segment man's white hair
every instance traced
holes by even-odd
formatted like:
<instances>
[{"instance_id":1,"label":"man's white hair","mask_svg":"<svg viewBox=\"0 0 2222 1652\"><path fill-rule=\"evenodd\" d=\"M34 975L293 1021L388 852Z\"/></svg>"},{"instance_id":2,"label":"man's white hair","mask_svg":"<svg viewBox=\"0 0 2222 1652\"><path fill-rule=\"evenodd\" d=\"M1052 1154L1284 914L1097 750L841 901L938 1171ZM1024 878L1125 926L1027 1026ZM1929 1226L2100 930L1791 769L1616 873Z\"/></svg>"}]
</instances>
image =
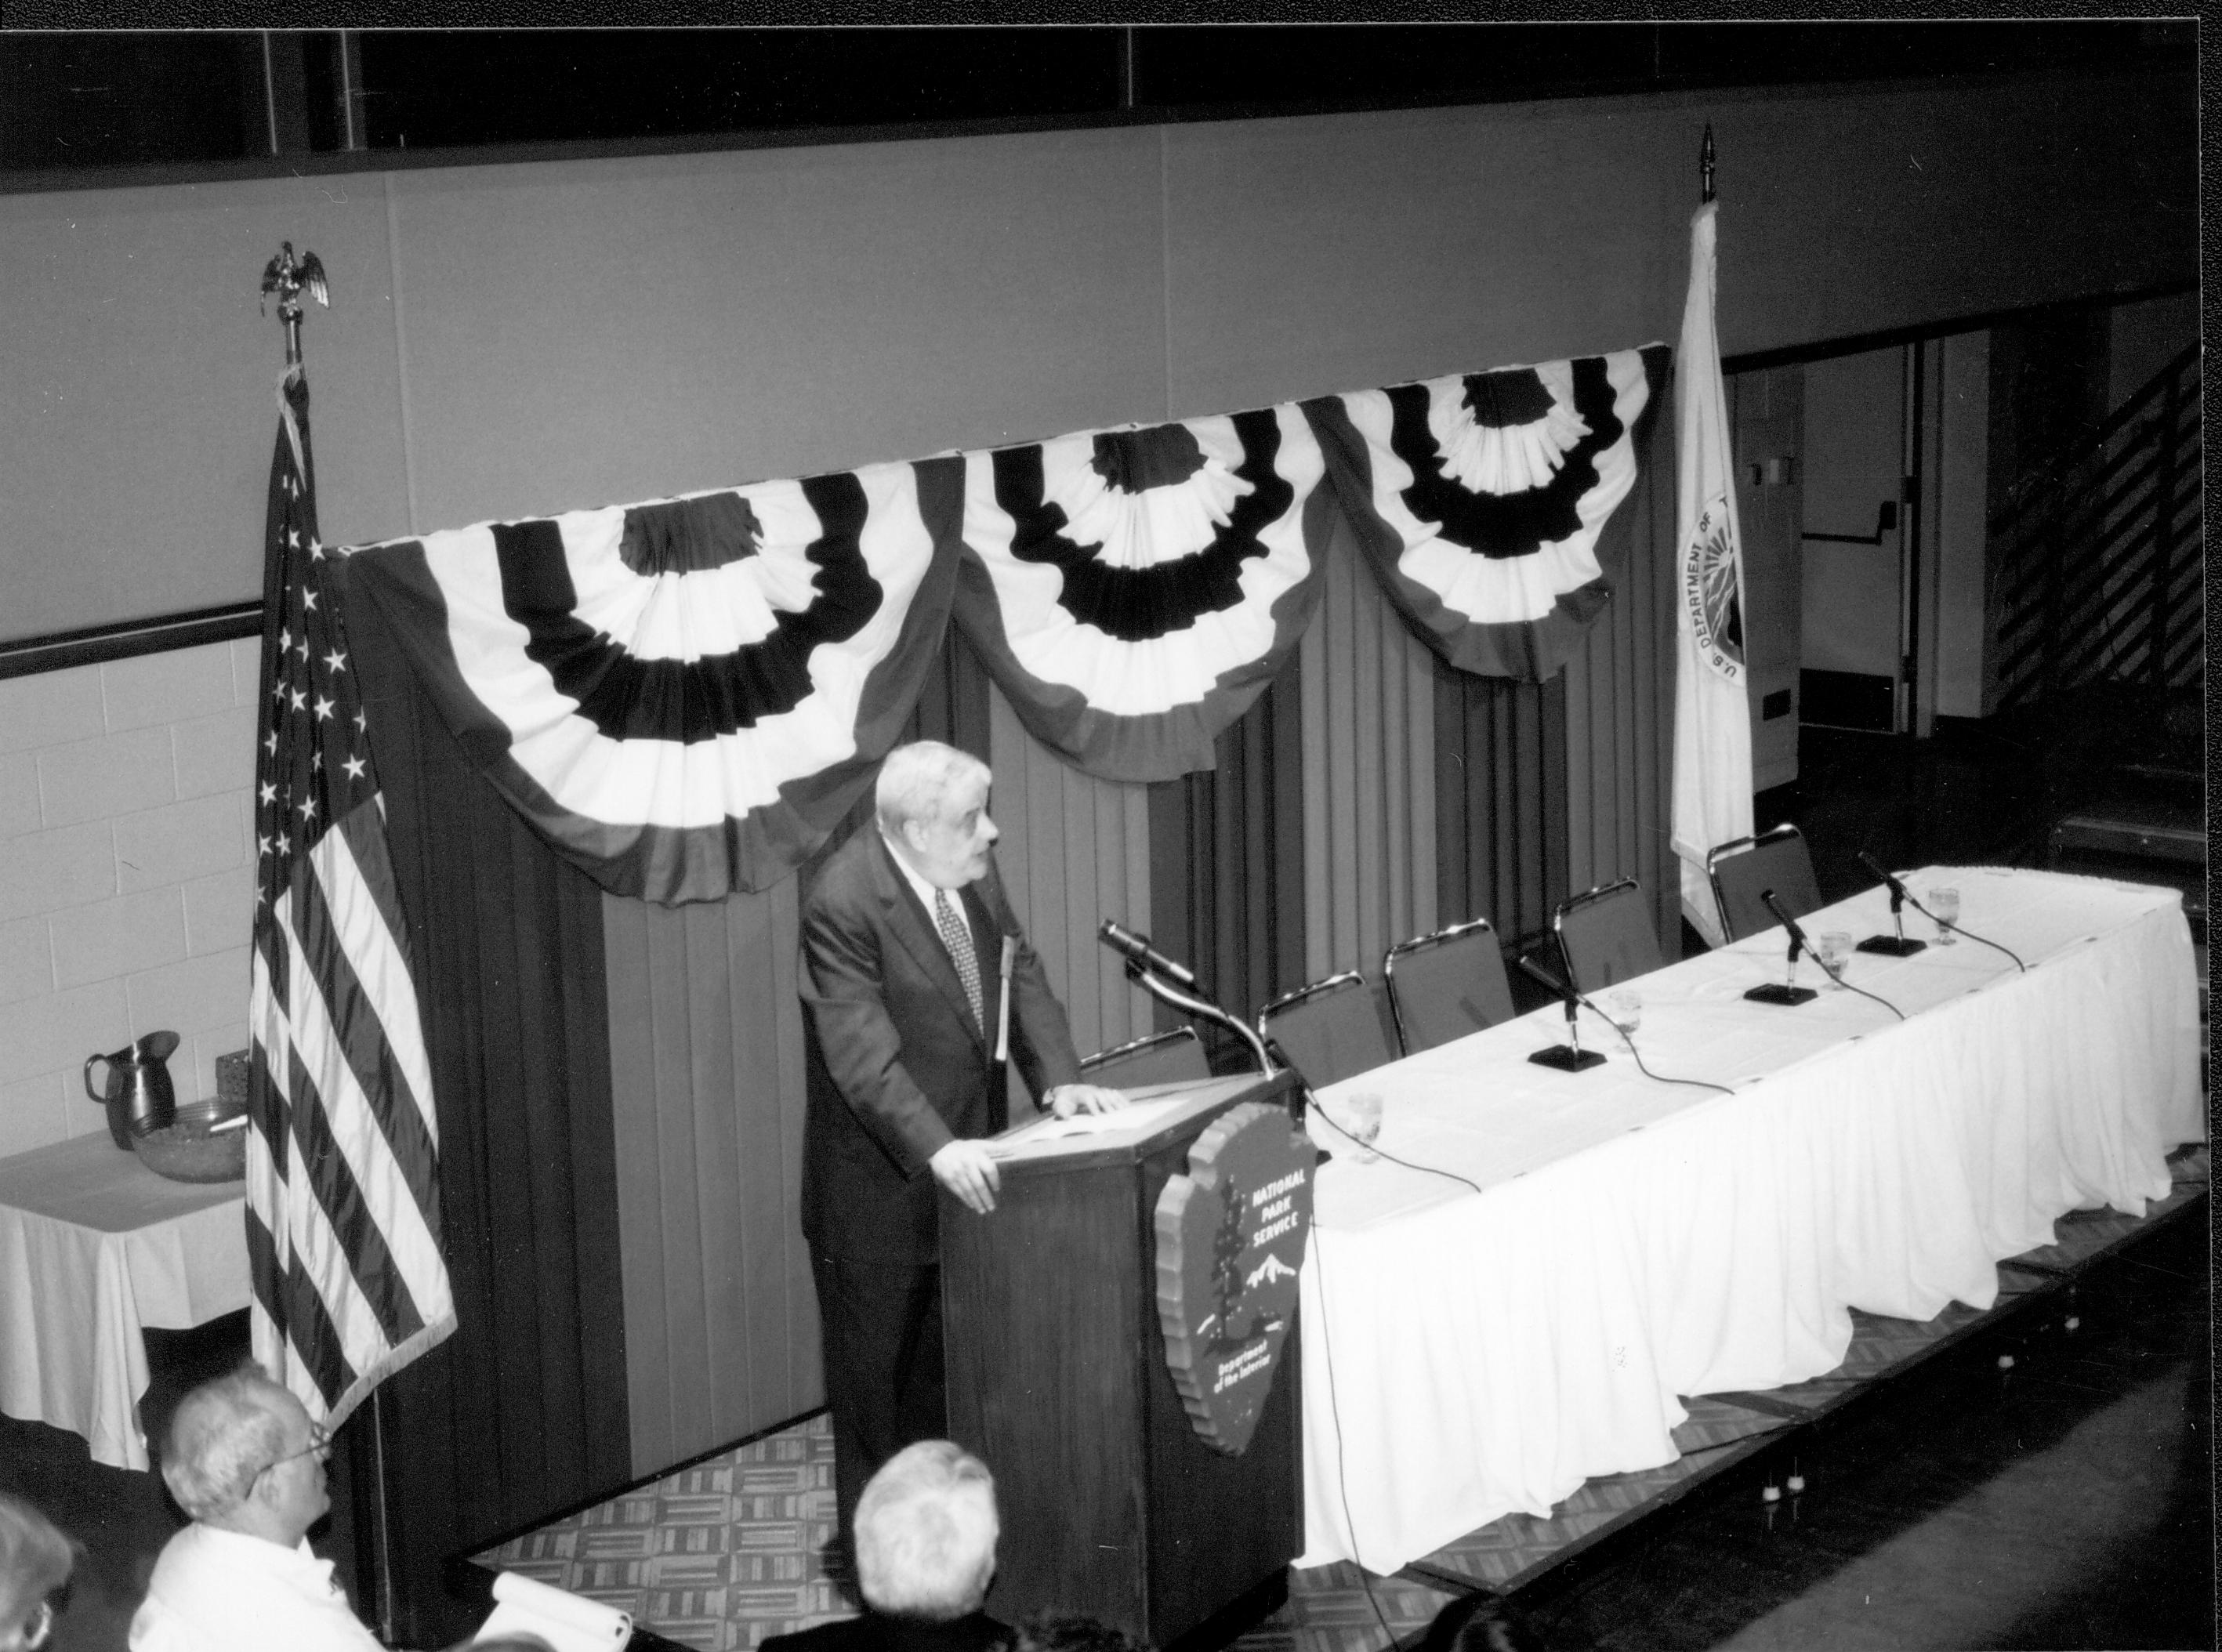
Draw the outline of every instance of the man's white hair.
<instances>
[{"instance_id":1,"label":"man's white hair","mask_svg":"<svg viewBox=\"0 0 2222 1652\"><path fill-rule=\"evenodd\" d=\"M867 1605L883 1614L930 1622L952 1621L979 1609L993 1575L999 1526L991 1473L980 1460L948 1441L926 1441L910 1445L888 1460L870 1479L860 1498L855 1519L855 1547L859 1585Z\"/></svg>"},{"instance_id":2,"label":"man's white hair","mask_svg":"<svg viewBox=\"0 0 2222 1652\"><path fill-rule=\"evenodd\" d=\"M170 1423L161 1460L161 1475L180 1507L197 1521L220 1515L245 1499L260 1472L286 1453L283 1403L289 1391L250 1364L191 1391L179 1404Z\"/></svg>"},{"instance_id":3,"label":"man's white hair","mask_svg":"<svg viewBox=\"0 0 2222 1652\"><path fill-rule=\"evenodd\" d=\"M895 748L883 761L876 785L875 805L879 826L888 836L901 839L904 824L912 820L931 822L942 818L949 795L966 782L991 776L988 765L970 754L939 742L921 740Z\"/></svg>"}]
</instances>

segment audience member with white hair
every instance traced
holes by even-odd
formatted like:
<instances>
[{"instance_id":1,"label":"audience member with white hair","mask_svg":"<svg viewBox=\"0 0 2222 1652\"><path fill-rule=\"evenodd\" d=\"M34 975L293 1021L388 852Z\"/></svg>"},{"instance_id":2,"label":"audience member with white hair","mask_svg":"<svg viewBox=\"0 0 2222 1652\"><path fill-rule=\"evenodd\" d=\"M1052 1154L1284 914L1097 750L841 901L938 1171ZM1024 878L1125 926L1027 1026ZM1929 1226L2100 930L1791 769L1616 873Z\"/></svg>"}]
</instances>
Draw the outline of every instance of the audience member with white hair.
<instances>
[{"instance_id":1,"label":"audience member with white hair","mask_svg":"<svg viewBox=\"0 0 2222 1652\"><path fill-rule=\"evenodd\" d=\"M761 1652L986 1652L1007 1646L1012 1631L982 1609L995 1571L999 1525L992 1476L980 1460L946 1440L914 1442L891 1457L871 1478L859 1498L852 1539L859 1589L867 1610L863 1616L767 1640Z\"/></svg>"},{"instance_id":2,"label":"audience member with white hair","mask_svg":"<svg viewBox=\"0 0 2222 1652\"><path fill-rule=\"evenodd\" d=\"M129 1633L130 1652L382 1652L379 1643L355 1617L329 1561L315 1556L305 1533L330 1508L324 1464L330 1450L328 1437L291 1391L250 1366L195 1388L177 1407L161 1455L161 1473L173 1497L192 1521L165 1545Z\"/></svg>"},{"instance_id":3,"label":"audience member with white hair","mask_svg":"<svg viewBox=\"0 0 2222 1652\"><path fill-rule=\"evenodd\" d=\"M32 1504L0 1493L0 1652L33 1652L47 1644L53 1633L57 1612L51 1598L67 1583L74 1567L78 1548Z\"/></svg>"}]
</instances>

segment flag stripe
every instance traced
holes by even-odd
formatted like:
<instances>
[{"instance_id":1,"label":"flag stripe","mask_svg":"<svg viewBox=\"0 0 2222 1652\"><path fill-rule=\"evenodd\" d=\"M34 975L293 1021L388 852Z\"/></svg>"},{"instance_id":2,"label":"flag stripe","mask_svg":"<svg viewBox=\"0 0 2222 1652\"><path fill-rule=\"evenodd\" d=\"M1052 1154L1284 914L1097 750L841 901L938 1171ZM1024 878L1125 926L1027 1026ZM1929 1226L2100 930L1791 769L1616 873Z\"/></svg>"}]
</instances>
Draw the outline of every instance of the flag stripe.
<instances>
[{"instance_id":1,"label":"flag stripe","mask_svg":"<svg viewBox=\"0 0 2222 1652\"><path fill-rule=\"evenodd\" d=\"M357 1375L346 1356L339 1333L297 1252L291 1227L292 1208L286 1207L284 1222L273 1230L250 1211L248 1232L250 1259L260 1250L274 1268L267 1287L258 1282L256 1304L260 1316L267 1317L275 1355L258 1341L255 1354L272 1371L286 1373L282 1379L317 1415L326 1415ZM250 1155L258 1151L251 1141Z\"/></svg>"},{"instance_id":2,"label":"flag stripe","mask_svg":"<svg viewBox=\"0 0 2222 1652\"><path fill-rule=\"evenodd\" d=\"M304 973L292 1027L295 1061L289 1084L295 1100L293 1127L317 1209L336 1234L354 1278L390 1341L411 1334L423 1323L408 1294L408 1274L437 1262L437 1249L424 1229L417 1200L404 1188L330 1014L323 992L336 989L346 1001L361 1002L344 959L327 962L326 934L320 932L300 946ZM311 896L294 909L323 931L320 901ZM417 1266L406 1270L397 1250ZM349 1353L361 1345L350 1329Z\"/></svg>"},{"instance_id":3,"label":"flag stripe","mask_svg":"<svg viewBox=\"0 0 2222 1652\"><path fill-rule=\"evenodd\" d=\"M328 908L314 879L304 879L286 916L307 929L298 939L304 974L292 1029L295 1049L328 1108L307 1127L319 1130L345 1154L346 1167L357 1183L369 1185L386 1241L406 1259L408 1274L429 1288L438 1269L438 1247L426 1212L436 1213L436 1187L431 1184L434 1146L406 1096L396 1096L402 1083L382 1040L374 1011L343 952L336 945ZM304 1129L304 1111L297 1105L295 1130ZM326 1209L336 1218L339 1208L326 1201ZM385 1320L399 1335L399 1322ZM418 1179L409 1175L413 1159ZM368 1260L358 1254L358 1270Z\"/></svg>"},{"instance_id":4,"label":"flag stripe","mask_svg":"<svg viewBox=\"0 0 2222 1652\"><path fill-rule=\"evenodd\" d=\"M413 1332L422 1325L380 1226L364 1203L361 1185L330 1129L325 1107L307 1064L297 1054L289 1082L296 1097L296 1146L307 1171L305 1190L297 1187L289 1205L296 1267L304 1270L332 1317L342 1349L353 1362L359 1351Z\"/></svg>"},{"instance_id":5,"label":"flag stripe","mask_svg":"<svg viewBox=\"0 0 2222 1652\"><path fill-rule=\"evenodd\" d=\"M358 892L358 898L346 904L358 920L344 932L348 952L379 1010L380 1024L407 1086L411 1107L436 1155L438 1129L429 1052L425 1045L408 953L401 939L405 930L386 837L384 797L380 792L369 807L359 807L344 816L323 848L329 856L346 863L345 885ZM405 1002L410 1013L399 1013Z\"/></svg>"}]
</instances>

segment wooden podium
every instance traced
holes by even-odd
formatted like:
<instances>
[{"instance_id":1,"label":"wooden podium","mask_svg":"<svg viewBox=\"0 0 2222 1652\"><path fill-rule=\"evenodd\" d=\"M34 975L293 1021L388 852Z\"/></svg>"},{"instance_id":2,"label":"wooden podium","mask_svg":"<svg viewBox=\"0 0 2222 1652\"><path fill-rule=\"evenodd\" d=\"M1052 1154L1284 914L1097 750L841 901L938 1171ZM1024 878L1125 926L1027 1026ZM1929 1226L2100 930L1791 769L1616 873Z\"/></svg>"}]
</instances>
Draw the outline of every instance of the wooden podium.
<instances>
[{"instance_id":1,"label":"wooden podium","mask_svg":"<svg viewBox=\"0 0 2222 1652\"><path fill-rule=\"evenodd\" d=\"M1239 1455L1218 1450L1198 1437L1169 1368L1158 1301L1156 1209L1168 1178L1187 1172L1189 1146L1220 1115L1248 1100L1285 1109L1290 1075L1157 1086L1137 1096L1181 1098L1143 1123L1076 1139L1042 1140L1039 1124L998 1141L1001 1189L993 1214L977 1217L944 1191L939 1218L951 1437L982 1458L995 1475L1001 1523L997 1574L986 1608L1012 1624L1043 1610L1093 1617L1157 1647L1217 1644L1277 1607L1285 1596L1287 1565L1302 1548L1299 1340L1292 1318L1254 1432Z\"/></svg>"}]
</instances>

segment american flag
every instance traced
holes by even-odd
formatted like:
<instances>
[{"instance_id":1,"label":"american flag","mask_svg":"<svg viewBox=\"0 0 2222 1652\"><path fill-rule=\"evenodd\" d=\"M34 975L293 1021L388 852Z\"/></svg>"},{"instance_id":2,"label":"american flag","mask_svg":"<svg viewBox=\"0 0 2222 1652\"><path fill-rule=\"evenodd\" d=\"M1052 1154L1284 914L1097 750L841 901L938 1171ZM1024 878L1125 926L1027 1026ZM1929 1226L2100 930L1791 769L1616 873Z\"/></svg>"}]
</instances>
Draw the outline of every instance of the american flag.
<instances>
[{"instance_id":1,"label":"american flag","mask_svg":"<svg viewBox=\"0 0 2222 1652\"><path fill-rule=\"evenodd\" d=\"M326 578L338 554L317 539L305 378L296 365L279 386L280 419L269 481L255 816L258 889L252 960L247 1234L254 1299L251 1316L254 1358L300 1398L311 1417L336 1427L379 1382L449 1335L456 1322L441 1243L433 1094L355 668Z\"/></svg>"}]
</instances>

